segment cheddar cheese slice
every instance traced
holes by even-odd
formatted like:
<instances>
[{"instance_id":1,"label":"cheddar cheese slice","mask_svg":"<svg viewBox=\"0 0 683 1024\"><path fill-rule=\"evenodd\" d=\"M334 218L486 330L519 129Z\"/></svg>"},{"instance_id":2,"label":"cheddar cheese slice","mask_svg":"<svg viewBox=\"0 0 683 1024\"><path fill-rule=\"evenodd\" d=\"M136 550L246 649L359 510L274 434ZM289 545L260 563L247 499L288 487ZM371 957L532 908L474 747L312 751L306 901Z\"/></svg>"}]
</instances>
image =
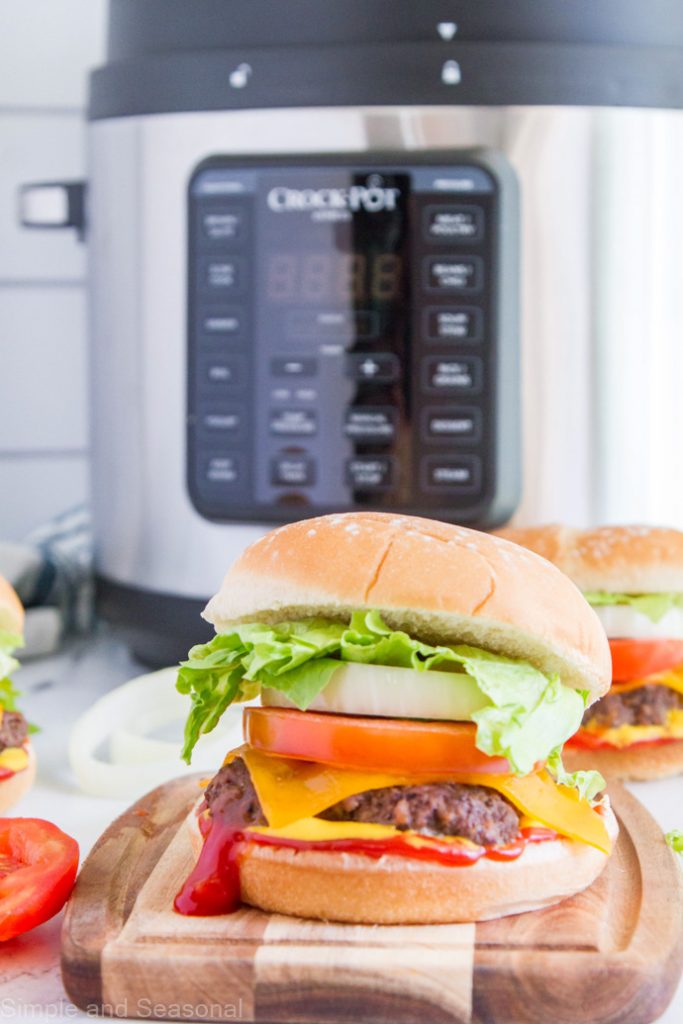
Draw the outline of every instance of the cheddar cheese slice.
<instances>
[{"instance_id":1,"label":"cheddar cheese slice","mask_svg":"<svg viewBox=\"0 0 683 1024\"><path fill-rule=\"evenodd\" d=\"M249 771L264 814L271 829L286 829L304 819L313 819L324 810L347 797L369 790L398 785L414 785L443 781L486 786L506 797L521 813L566 837L584 842L608 853L612 847L602 816L573 789L557 785L545 770L520 777L512 775L480 774L403 775L359 771L268 755L245 746L231 753L229 759L239 756L243 758ZM359 823L351 823L353 835L358 835Z\"/></svg>"},{"instance_id":2,"label":"cheddar cheese slice","mask_svg":"<svg viewBox=\"0 0 683 1024\"><path fill-rule=\"evenodd\" d=\"M612 692L617 693L621 693L634 690L649 685L657 685L664 686L683 695L683 667L669 670L638 679L613 684Z\"/></svg>"},{"instance_id":3,"label":"cheddar cheese slice","mask_svg":"<svg viewBox=\"0 0 683 1024\"><path fill-rule=\"evenodd\" d=\"M668 713L666 723L661 725L625 725L609 728L604 728L597 725L593 726L589 724L581 730L597 736L614 747L621 749L640 743L664 739L683 739L683 709L676 709Z\"/></svg>"}]
</instances>

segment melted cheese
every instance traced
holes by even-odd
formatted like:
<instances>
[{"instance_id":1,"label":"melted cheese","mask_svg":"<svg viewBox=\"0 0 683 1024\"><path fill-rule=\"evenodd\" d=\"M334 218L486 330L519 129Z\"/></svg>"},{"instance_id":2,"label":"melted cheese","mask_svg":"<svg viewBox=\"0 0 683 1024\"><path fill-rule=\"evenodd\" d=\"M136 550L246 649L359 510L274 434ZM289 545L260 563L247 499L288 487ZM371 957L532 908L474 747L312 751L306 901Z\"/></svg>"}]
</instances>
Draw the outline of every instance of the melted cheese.
<instances>
[{"instance_id":1,"label":"melted cheese","mask_svg":"<svg viewBox=\"0 0 683 1024\"><path fill-rule=\"evenodd\" d=\"M391 826L382 824L347 821L329 821L315 817L300 819L287 825L276 828L260 826L256 827L250 826L248 831L281 838L309 842L332 841L341 839L362 840L383 840L395 838L417 847L430 845L430 839L415 832L398 830ZM450 844L477 849L477 845L469 840L459 837L439 836L439 843L446 845Z\"/></svg>"},{"instance_id":2,"label":"melted cheese","mask_svg":"<svg viewBox=\"0 0 683 1024\"><path fill-rule=\"evenodd\" d=\"M633 680L623 683L617 683L613 685L612 692L619 693L630 691L649 685L657 685L664 686L683 695L683 667L669 670L639 679Z\"/></svg>"},{"instance_id":3,"label":"melted cheese","mask_svg":"<svg viewBox=\"0 0 683 1024\"><path fill-rule=\"evenodd\" d=\"M683 709L675 709L668 713L666 724L660 725L624 725L617 727L609 728L587 725L584 730L599 737L606 742L617 748L624 748L639 743L661 739L683 739Z\"/></svg>"},{"instance_id":4,"label":"melted cheese","mask_svg":"<svg viewBox=\"0 0 683 1024\"><path fill-rule=\"evenodd\" d=\"M15 772L21 771L27 767L29 760L27 751L22 747L11 747L0 752L0 768Z\"/></svg>"},{"instance_id":5,"label":"melted cheese","mask_svg":"<svg viewBox=\"0 0 683 1024\"><path fill-rule=\"evenodd\" d=\"M545 770L519 778L512 775L481 774L401 775L358 771L267 755L246 746L230 753L228 760L241 755L245 761L270 828L281 829L317 815L337 802L360 792L395 785L414 785L443 781L486 786L506 797L522 814L559 833L609 852L612 844L601 816L572 789L557 785ZM358 823L352 823L354 835L358 835Z\"/></svg>"}]
</instances>

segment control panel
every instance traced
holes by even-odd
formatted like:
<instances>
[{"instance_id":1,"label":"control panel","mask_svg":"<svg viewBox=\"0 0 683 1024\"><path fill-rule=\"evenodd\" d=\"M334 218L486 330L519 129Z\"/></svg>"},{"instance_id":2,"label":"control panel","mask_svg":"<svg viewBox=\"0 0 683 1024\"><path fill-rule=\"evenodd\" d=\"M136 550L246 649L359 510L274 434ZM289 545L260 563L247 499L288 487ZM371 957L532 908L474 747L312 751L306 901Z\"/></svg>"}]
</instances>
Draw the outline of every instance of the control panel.
<instances>
[{"instance_id":1,"label":"control panel","mask_svg":"<svg viewBox=\"0 0 683 1024\"><path fill-rule=\"evenodd\" d=\"M331 511L373 508L417 513L485 526L503 521L514 510L519 485L517 275L517 207L514 174L497 153L454 151L420 164L414 155L374 161L348 157L241 160L217 157L203 162L194 172L189 186L188 487L195 508L208 519L281 521Z\"/></svg>"}]
</instances>

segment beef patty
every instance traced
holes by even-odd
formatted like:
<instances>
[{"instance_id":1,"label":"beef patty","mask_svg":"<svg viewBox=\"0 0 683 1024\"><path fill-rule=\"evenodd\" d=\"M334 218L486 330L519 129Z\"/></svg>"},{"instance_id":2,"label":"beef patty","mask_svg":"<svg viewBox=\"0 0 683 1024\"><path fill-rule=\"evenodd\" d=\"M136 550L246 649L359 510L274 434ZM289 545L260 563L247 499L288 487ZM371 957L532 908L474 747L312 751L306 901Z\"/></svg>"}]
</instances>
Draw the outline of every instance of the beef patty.
<instances>
[{"instance_id":1,"label":"beef patty","mask_svg":"<svg viewBox=\"0 0 683 1024\"><path fill-rule=\"evenodd\" d=\"M14 711L4 711L0 720L0 752L8 748L21 746L28 734L28 726L25 718L20 712Z\"/></svg>"},{"instance_id":2,"label":"beef patty","mask_svg":"<svg viewBox=\"0 0 683 1024\"><path fill-rule=\"evenodd\" d=\"M614 728L624 725L665 725L669 711L683 706L683 699L680 694L664 686L651 684L621 693L610 692L585 712L583 720L584 724L596 725L602 728Z\"/></svg>"},{"instance_id":3,"label":"beef patty","mask_svg":"<svg viewBox=\"0 0 683 1024\"><path fill-rule=\"evenodd\" d=\"M519 817L515 808L502 796L487 787L449 783L431 783L423 785L388 787L356 794L339 802L319 815L326 820L367 822L391 825L400 830L411 830L432 835L460 836L483 846L503 845L515 839L519 829ZM266 821L248 771L242 759L238 758L221 769L206 789L205 798L213 816L240 816L244 825L265 825Z\"/></svg>"}]
</instances>

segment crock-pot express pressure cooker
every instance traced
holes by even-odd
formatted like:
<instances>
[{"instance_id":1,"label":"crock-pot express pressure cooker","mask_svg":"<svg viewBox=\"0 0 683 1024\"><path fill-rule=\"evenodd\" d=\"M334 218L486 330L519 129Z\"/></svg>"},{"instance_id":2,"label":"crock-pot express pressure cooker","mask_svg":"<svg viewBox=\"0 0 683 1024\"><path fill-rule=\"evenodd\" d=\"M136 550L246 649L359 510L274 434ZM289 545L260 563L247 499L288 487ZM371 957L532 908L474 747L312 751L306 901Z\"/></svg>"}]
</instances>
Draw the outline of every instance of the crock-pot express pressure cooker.
<instances>
[{"instance_id":1,"label":"crock-pot express pressure cooker","mask_svg":"<svg viewBox=\"0 0 683 1024\"><path fill-rule=\"evenodd\" d=\"M683 15L680 3L619 0L469 0L111 0L107 63L90 80L88 201L73 183L62 196L63 220L85 228L91 267L93 490L97 559L103 610L126 629L139 655L159 660L177 657L196 636L197 613L233 556L271 524L325 512L369 508L413 512L487 528L510 518L587 520L653 512L643 504L655 450L680 479L682 452L668 440L683 423L670 359L679 359L683 265L681 206L683 65ZM51 191L24 192L24 221L45 222ZM659 483L657 511L672 519L682 499Z\"/></svg>"}]
</instances>

